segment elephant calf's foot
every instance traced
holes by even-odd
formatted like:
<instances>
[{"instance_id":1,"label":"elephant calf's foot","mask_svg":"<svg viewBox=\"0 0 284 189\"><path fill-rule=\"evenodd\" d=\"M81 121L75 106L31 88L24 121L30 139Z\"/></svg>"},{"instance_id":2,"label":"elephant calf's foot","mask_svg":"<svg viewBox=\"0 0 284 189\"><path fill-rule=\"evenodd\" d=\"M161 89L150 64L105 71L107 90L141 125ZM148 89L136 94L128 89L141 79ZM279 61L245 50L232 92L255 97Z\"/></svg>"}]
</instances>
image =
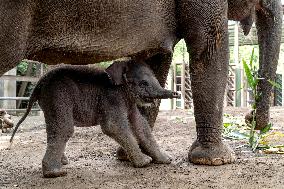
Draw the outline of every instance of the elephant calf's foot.
<instances>
[{"instance_id":1,"label":"elephant calf's foot","mask_svg":"<svg viewBox=\"0 0 284 189\"><path fill-rule=\"evenodd\" d=\"M160 164L170 164L172 160L168 155L162 153L158 156L154 158L153 159L153 163ZM129 161L129 159L128 155L127 155L125 150L121 147L120 146L117 150L116 155L119 160L124 161Z\"/></svg>"},{"instance_id":2,"label":"elephant calf's foot","mask_svg":"<svg viewBox=\"0 0 284 189\"><path fill-rule=\"evenodd\" d=\"M154 158L153 159L153 163L160 164L170 164L172 160L173 159L169 158L171 157L163 153L162 154Z\"/></svg>"},{"instance_id":3,"label":"elephant calf's foot","mask_svg":"<svg viewBox=\"0 0 284 189\"><path fill-rule=\"evenodd\" d=\"M69 163L67 156L64 154L61 159L61 163L64 165L70 164Z\"/></svg>"},{"instance_id":4,"label":"elephant calf's foot","mask_svg":"<svg viewBox=\"0 0 284 189\"><path fill-rule=\"evenodd\" d=\"M220 165L232 163L235 161L235 155L234 153L228 146L221 142L219 143L209 143L203 144L197 141L195 141L191 147L188 157L189 157L189 161L195 164L210 165Z\"/></svg>"},{"instance_id":5,"label":"elephant calf's foot","mask_svg":"<svg viewBox=\"0 0 284 189\"><path fill-rule=\"evenodd\" d=\"M139 157L132 158L131 162L133 163L133 166L137 168L144 167L151 163L152 159L152 158L146 155L141 153L141 155L139 155Z\"/></svg>"},{"instance_id":6,"label":"elephant calf's foot","mask_svg":"<svg viewBox=\"0 0 284 189\"><path fill-rule=\"evenodd\" d=\"M119 147L116 152L116 156L119 160L124 161L129 161L129 158L125 150L121 147Z\"/></svg>"},{"instance_id":7,"label":"elephant calf's foot","mask_svg":"<svg viewBox=\"0 0 284 189\"><path fill-rule=\"evenodd\" d=\"M132 158L131 162L132 162L134 167L138 168L140 167L144 167L151 163L152 159L152 158L142 153L141 152L141 156L140 154L139 157ZM125 150L121 147L120 146L117 150L116 155L119 160L124 161L130 161L130 159Z\"/></svg>"}]
</instances>

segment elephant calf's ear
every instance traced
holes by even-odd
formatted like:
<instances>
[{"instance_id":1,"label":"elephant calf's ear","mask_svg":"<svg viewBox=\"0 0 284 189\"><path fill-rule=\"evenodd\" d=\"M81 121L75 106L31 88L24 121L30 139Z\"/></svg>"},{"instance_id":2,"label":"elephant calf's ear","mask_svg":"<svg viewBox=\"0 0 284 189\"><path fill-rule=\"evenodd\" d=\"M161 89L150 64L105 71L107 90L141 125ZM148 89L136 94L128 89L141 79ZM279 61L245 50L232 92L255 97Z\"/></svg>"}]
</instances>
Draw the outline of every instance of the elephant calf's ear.
<instances>
[{"instance_id":1,"label":"elephant calf's ear","mask_svg":"<svg viewBox=\"0 0 284 189\"><path fill-rule=\"evenodd\" d=\"M251 15L247 17L240 21L241 27L243 30L244 35L247 36L249 33L254 21L253 16L254 15Z\"/></svg>"},{"instance_id":2,"label":"elephant calf's ear","mask_svg":"<svg viewBox=\"0 0 284 189\"><path fill-rule=\"evenodd\" d=\"M115 85L119 85L123 84L123 75L126 73L128 66L127 62L123 61L118 61L116 62L115 62L106 69L106 71L112 80Z\"/></svg>"}]
</instances>

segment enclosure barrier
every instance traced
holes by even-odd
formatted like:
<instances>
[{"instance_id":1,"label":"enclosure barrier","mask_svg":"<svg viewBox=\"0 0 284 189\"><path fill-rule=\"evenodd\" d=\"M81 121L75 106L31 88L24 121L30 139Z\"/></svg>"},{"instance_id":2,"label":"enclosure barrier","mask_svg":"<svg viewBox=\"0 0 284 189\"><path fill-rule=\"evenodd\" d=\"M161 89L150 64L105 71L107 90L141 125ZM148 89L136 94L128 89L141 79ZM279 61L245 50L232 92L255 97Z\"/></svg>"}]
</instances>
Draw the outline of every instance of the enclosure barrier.
<instances>
[{"instance_id":1,"label":"enclosure barrier","mask_svg":"<svg viewBox=\"0 0 284 189\"><path fill-rule=\"evenodd\" d=\"M40 63L35 61L24 60L24 62L28 62L28 66L26 71L25 76L17 76L16 73L16 68L15 68L11 71L8 72L0 78L0 84L1 82L0 89L1 93L0 102L1 108L3 108L8 112L12 113L23 112L27 110L25 108L20 110L20 105L22 101L26 101L29 100L29 97L23 97L29 82L34 83L36 83L43 74L43 64ZM16 82L21 82L21 85L16 95ZM33 69L34 64L36 68L36 77L31 76ZM30 111L40 111L40 108L34 108Z\"/></svg>"}]
</instances>

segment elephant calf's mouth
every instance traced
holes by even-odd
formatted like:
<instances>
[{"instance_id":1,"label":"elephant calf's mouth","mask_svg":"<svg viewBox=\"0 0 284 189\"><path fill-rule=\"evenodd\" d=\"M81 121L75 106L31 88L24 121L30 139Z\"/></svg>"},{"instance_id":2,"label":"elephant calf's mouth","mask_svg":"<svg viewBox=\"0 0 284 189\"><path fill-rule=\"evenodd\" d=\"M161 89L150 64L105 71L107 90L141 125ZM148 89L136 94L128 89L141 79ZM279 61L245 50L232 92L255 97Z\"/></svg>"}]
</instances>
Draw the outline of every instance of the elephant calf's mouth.
<instances>
[{"instance_id":1,"label":"elephant calf's mouth","mask_svg":"<svg viewBox=\"0 0 284 189\"><path fill-rule=\"evenodd\" d=\"M139 98L136 98L136 104L140 107L151 107L154 102L154 98L141 97L137 97Z\"/></svg>"}]
</instances>

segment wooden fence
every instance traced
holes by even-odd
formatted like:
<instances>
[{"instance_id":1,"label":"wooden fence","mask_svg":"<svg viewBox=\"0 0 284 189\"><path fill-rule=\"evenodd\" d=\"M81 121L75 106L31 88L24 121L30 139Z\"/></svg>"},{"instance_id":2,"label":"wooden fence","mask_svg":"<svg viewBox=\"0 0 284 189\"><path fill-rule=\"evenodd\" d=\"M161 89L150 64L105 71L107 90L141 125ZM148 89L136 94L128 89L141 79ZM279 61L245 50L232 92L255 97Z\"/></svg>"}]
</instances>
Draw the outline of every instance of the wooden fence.
<instances>
[{"instance_id":1,"label":"wooden fence","mask_svg":"<svg viewBox=\"0 0 284 189\"><path fill-rule=\"evenodd\" d=\"M252 96L251 94L251 90L248 86L244 71L242 68L238 68L235 64L229 64L229 70L227 86L224 101L224 106L242 107L246 107L250 106L253 102ZM173 109L189 109L193 108L192 94L190 82L189 68L188 63L173 63L173 69L171 70L173 77L169 77L173 80L171 81L168 80L168 83L173 83L172 87L167 89L170 89L176 91L182 94L181 98L173 100L172 104ZM276 82L281 88L277 88L275 87L272 93L272 97L271 106L282 106L282 78L282 74L277 74Z\"/></svg>"},{"instance_id":2,"label":"wooden fence","mask_svg":"<svg viewBox=\"0 0 284 189\"><path fill-rule=\"evenodd\" d=\"M3 95L0 99L0 100L4 109L9 112L21 112L26 110L24 109L20 109L20 105L22 101L26 101L29 100L29 97L23 97L29 82L36 83L42 75L43 73L43 64L34 61L24 60L24 61L28 63L27 72L26 70L25 76L17 76L15 71L13 75L9 74L11 72L9 72L1 77L0 76L0 81L2 81L4 86L7 85L6 87L3 87L3 90L10 90L7 94L11 96ZM16 95L16 82L22 82L18 92ZM36 67L36 76L31 76L33 69L34 64ZM38 111L41 109L37 108L33 108L32 111ZM3 105L4 100L6 103ZM12 83L8 83L11 82L12 80Z\"/></svg>"}]
</instances>

